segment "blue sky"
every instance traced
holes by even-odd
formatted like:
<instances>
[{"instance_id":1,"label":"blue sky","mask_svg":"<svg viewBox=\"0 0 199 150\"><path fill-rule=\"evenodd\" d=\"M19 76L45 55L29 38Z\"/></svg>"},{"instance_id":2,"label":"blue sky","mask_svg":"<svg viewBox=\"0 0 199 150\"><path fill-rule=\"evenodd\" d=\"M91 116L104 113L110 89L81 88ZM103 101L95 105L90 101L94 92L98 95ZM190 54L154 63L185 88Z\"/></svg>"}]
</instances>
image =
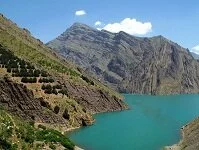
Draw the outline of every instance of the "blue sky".
<instances>
[{"instance_id":1,"label":"blue sky","mask_svg":"<svg viewBox=\"0 0 199 150\"><path fill-rule=\"evenodd\" d=\"M0 0L0 12L15 22L21 27L24 27L30 30L34 37L41 39L43 42L47 42L53 39L63 32L75 22L81 22L97 28L113 29L118 30L123 29L126 31L131 30L130 33L140 36L149 36L162 35L178 43L184 47L191 49L199 44L199 8L198 10L199 1L195 0L163 0L165 1L157 0L83 0L16 0ZM129 22L126 23L132 23L133 19L136 27L130 30L128 25L121 25L121 21L126 20L124 19L129 18ZM86 14L77 16L75 12L80 10L84 10ZM94 25L96 21L102 22L102 26L96 26ZM137 30L136 25L143 25L143 28ZM198 52L199 52L199 46L195 48ZM107 24L111 24L108 27ZM113 28L117 26L117 29Z\"/></svg>"}]
</instances>

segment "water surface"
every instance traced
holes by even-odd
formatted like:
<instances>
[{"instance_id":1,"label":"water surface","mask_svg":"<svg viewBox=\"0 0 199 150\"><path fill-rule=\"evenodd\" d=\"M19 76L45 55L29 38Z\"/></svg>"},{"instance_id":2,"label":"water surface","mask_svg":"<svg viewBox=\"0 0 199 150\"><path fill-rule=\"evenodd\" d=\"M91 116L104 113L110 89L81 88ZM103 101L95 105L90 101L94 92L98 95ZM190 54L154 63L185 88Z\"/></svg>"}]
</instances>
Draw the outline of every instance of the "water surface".
<instances>
[{"instance_id":1,"label":"water surface","mask_svg":"<svg viewBox=\"0 0 199 150\"><path fill-rule=\"evenodd\" d=\"M147 150L157 150L161 149L166 145L171 145L179 141L180 137L180 128L184 125L198 116L199 116L199 95L185 95L163 96L149 96L133 95L129 94L125 96L125 100L129 105L131 109L126 111L109 113L104 113L95 115L96 123L92 126L83 128L76 130L69 134L69 137L78 145L86 150Z\"/></svg>"}]
</instances>

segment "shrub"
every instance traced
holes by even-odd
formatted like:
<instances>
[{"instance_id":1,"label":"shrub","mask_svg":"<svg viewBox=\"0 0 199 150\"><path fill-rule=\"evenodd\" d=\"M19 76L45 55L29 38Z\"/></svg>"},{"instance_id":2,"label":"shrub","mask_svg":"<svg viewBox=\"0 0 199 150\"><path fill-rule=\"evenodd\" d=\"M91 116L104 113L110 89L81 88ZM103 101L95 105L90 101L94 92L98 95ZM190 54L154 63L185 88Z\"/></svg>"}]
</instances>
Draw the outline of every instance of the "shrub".
<instances>
[{"instance_id":1,"label":"shrub","mask_svg":"<svg viewBox=\"0 0 199 150\"><path fill-rule=\"evenodd\" d=\"M60 109L60 107L58 106L56 106L54 107L54 111L57 115L59 113Z\"/></svg>"},{"instance_id":2,"label":"shrub","mask_svg":"<svg viewBox=\"0 0 199 150\"><path fill-rule=\"evenodd\" d=\"M19 74L21 77L27 77L28 76L28 72L26 68L21 68Z\"/></svg>"},{"instance_id":3,"label":"shrub","mask_svg":"<svg viewBox=\"0 0 199 150\"><path fill-rule=\"evenodd\" d=\"M12 145L11 150L17 150L18 149L18 145L16 143Z\"/></svg>"},{"instance_id":4,"label":"shrub","mask_svg":"<svg viewBox=\"0 0 199 150\"><path fill-rule=\"evenodd\" d=\"M36 77L32 78L23 77L21 80L21 82L26 83L36 83L37 82L37 78Z\"/></svg>"},{"instance_id":5,"label":"shrub","mask_svg":"<svg viewBox=\"0 0 199 150\"><path fill-rule=\"evenodd\" d=\"M53 149L51 150L56 150L56 146L51 143L50 142L49 148Z\"/></svg>"},{"instance_id":6,"label":"shrub","mask_svg":"<svg viewBox=\"0 0 199 150\"><path fill-rule=\"evenodd\" d=\"M94 85L94 81L91 80L87 77L83 75L82 74L81 78L88 83L92 85Z\"/></svg>"},{"instance_id":7,"label":"shrub","mask_svg":"<svg viewBox=\"0 0 199 150\"><path fill-rule=\"evenodd\" d=\"M47 94L52 94L52 89L45 89L44 93Z\"/></svg>"},{"instance_id":8,"label":"shrub","mask_svg":"<svg viewBox=\"0 0 199 150\"><path fill-rule=\"evenodd\" d=\"M25 138L24 138L27 143L33 143L35 139L35 134L34 130L31 126L27 126L26 131L26 133Z\"/></svg>"},{"instance_id":9,"label":"shrub","mask_svg":"<svg viewBox=\"0 0 199 150\"><path fill-rule=\"evenodd\" d=\"M43 90L47 89L45 88L47 87L43 84L41 88Z\"/></svg>"},{"instance_id":10,"label":"shrub","mask_svg":"<svg viewBox=\"0 0 199 150\"><path fill-rule=\"evenodd\" d=\"M29 69L35 69L35 67L29 63L28 62L26 68Z\"/></svg>"},{"instance_id":11,"label":"shrub","mask_svg":"<svg viewBox=\"0 0 199 150\"><path fill-rule=\"evenodd\" d=\"M46 71L42 71L41 74L42 77L47 77L48 75Z\"/></svg>"},{"instance_id":12,"label":"shrub","mask_svg":"<svg viewBox=\"0 0 199 150\"><path fill-rule=\"evenodd\" d=\"M37 82L37 78L35 77L32 78L32 83L36 83Z\"/></svg>"},{"instance_id":13,"label":"shrub","mask_svg":"<svg viewBox=\"0 0 199 150\"><path fill-rule=\"evenodd\" d=\"M24 60L20 60L19 64L20 66L20 68L25 68L25 66L26 64Z\"/></svg>"},{"instance_id":14,"label":"shrub","mask_svg":"<svg viewBox=\"0 0 199 150\"><path fill-rule=\"evenodd\" d=\"M64 95L67 95L68 97L68 93L66 89L61 89L63 90L59 90L58 93L60 93Z\"/></svg>"},{"instance_id":15,"label":"shrub","mask_svg":"<svg viewBox=\"0 0 199 150\"><path fill-rule=\"evenodd\" d=\"M8 64L8 67L13 68L18 68L18 65L16 61L12 60L10 60Z\"/></svg>"},{"instance_id":16,"label":"shrub","mask_svg":"<svg viewBox=\"0 0 199 150\"><path fill-rule=\"evenodd\" d=\"M52 93L56 95L58 94L57 90L56 89L52 89Z\"/></svg>"},{"instance_id":17,"label":"shrub","mask_svg":"<svg viewBox=\"0 0 199 150\"><path fill-rule=\"evenodd\" d=\"M62 89L62 85L56 84L58 85L54 85L53 88L56 89Z\"/></svg>"},{"instance_id":18,"label":"shrub","mask_svg":"<svg viewBox=\"0 0 199 150\"><path fill-rule=\"evenodd\" d=\"M28 81L27 77L23 77L21 80L21 82L26 83L28 83Z\"/></svg>"},{"instance_id":19,"label":"shrub","mask_svg":"<svg viewBox=\"0 0 199 150\"><path fill-rule=\"evenodd\" d=\"M50 78L48 81L51 83L55 82L54 81L54 79Z\"/></svg>"},{"instance_id":20,"label":"shrub","mask_svg":"<svg viewBox=\"0 0 199 150\"><path fill-rule=\"evenodd\" d=\"M28 77L33 77L33 69L29 69L28 73Z\"/></svg>"},{"instance_id":21,"label":"shrub","mask_svg":"<svg viewBox=\"0 0 199 150\"><path fill-rule=\"evenodd\" d=\"M43 125L39 124L38 127L39 128L41 129L46 130L46 127Z\"/></svg>"},{"instance_id":22,"label":"shrub","mask_svg":"<svg viewBox=\"0 0 199 150\"><path fill-rule=\"evenodd\" d=\"M73 150L74 146L74 145L66 136L55 130L51 129L46 129L48 130L39 130L36 134L36 139L39 141L54 142L56 142L57 144L57 142L64 146L66 148L70 150Z\"/></svg>"},{"instance_id":23,"label":"shrub","mask_svg":"<svg viewBox=\"0 0 199 150\"><path fill-rule=\"evenodd\" d=\"M41 83L50 83L48 82L53 83L54 81L54 79L50 78L51 79L45 78L40 78L39 81Z\"/></svg>"},{"instance_id":24,"label":"shrub","mask_svg":"<svg viewBox=\"0 0 199 150\"><path fill-rule=\"evenodd\" d=\"M40 73L40 70L36 70L38 69L34 70L34 77L39 77Z\"/></svg>"},{"instance_id":25,"label":"shrub","mask_svg":"<svg viewBox=\"0 0 199 150\"><path fill-rule=\"evenodd\" d=\"M51 85L49 83L47 86L46 84L46 89L52 89Z\"/></svg>"},{"instance_id":26,"label":"shrub","mask_svg":"<svg viewBox=\"0 0 199 150\"><path fill-rule=\"evenodd\" d=\"M17 68L15 68L11 70L13 71L11 72L15 73L19 73L19 69Z\"/></svg>"},{"instance_id":27,"label":"shrub","mask_svg":"<svg viewBox=\"0 0 199 150\"><path fill-rule=\"evenodd\" d=\"M49 83L48 79L46 78L40 78L39 81L41 83Z\"/></svg>"},{"instance_id":28,"label":"shrub","mask_svg":"<svg viewBox=\"0 0 199 150\"><path fill-rule=\"evenodd\" d=\"M11 149L12 145L11 147L11 143L10 143L1 137L0 138L0 148L7 150Z\"/></svg>"},{"instance_id":29,"label":"shrub","mask_svg":"<svg viewBox=\"0 0 199 150\"><path fill-rule=\"evenodd\" d=\"M11 73L11 68L7 68L7 72L10 73Z\"/></svg>"}]
</instances>

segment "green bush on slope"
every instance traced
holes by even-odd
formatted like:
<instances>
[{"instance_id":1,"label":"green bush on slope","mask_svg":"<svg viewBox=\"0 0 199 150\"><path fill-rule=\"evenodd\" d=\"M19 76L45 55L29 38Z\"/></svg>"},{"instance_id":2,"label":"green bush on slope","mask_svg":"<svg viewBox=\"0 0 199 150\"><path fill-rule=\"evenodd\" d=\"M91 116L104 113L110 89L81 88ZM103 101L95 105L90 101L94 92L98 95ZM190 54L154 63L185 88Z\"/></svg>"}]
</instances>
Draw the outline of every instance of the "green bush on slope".
<instances>
[{"instance_id":1,"label":"green bush on slope","mask_svg":"<svg viewBox=\"0 0 199 150\"><path fill-rule=\"evenodd\" d=\"M64 147L69 150L73 150L74 146L74 145L66 136L55 130L51 129L46 129L46 127L42 125L37 126L40 127L37 129L29 123L26 122L12 115L1 109L0 110L0 149L18 150L20 144L21 146L22 144L22 148L27 149L29 148L34 149L34 146L36 142L43 142L43 143L52 145L52 143L58 143L62 145Z\"/></svg>"}]
</instances>

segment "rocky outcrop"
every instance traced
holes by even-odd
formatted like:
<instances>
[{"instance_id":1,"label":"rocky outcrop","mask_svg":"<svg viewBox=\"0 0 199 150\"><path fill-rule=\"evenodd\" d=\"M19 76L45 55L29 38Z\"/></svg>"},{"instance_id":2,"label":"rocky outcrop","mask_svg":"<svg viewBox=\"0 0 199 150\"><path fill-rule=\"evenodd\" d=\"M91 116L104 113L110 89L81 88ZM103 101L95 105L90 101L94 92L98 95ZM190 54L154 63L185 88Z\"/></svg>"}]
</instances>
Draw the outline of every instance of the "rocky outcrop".
<instances>
[{"instance_id":1,"label":"rocky outcrop","mask_svg":"<svg viewBox=\"0 0 199 150\"><path fill-rule=\"evenodd\" d=\"M189 93L199 93L199 65L198 61L194 59L189 50L183 48L177 44L167 39L162 36L158 36L150 38L135 37L123 32L116 33L114 34L104 30L99 31L83 24L75 23L75 24L54 40L50 41L47 45L52 48L63 56L79 65L88 72L96 76L101 80L120 92L127 93L154 94L166 94Z\"/></svg>"},{"instance_id":2,"label":"rocky outcrop","mask_svg":"<svg viewBox=\"0 0 199 150\"><path fill-rule=\"evenodd\" d=\"M182 138L182 139L179 143L172 146L169 146L164 149L170 150L172 149L173 150L198 150L199 148L199 140L198 142L199 136L199 118L198 118L194 120L193 121L186 125L181 128Z\"/></svg>"}]
</instances>

